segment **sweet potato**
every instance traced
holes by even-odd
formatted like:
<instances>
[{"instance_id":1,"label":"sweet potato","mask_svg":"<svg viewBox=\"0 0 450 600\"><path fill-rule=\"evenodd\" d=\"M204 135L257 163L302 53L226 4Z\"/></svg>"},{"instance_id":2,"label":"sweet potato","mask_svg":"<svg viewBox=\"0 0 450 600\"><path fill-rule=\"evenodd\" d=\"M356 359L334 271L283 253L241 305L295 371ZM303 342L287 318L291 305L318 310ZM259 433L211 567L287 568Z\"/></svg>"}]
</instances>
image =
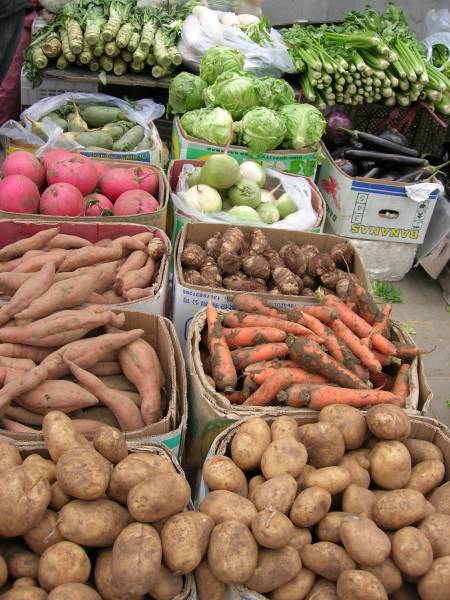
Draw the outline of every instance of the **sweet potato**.
<instances>
[{"instance_id":1,"label":"sweet potato","mask_svg":"<svg viewBox=\"0 0 450 600\"><path fill-rule=\"evenodd\" d=\"M51 228L39 232L36 234L28 238L20 240L6 246L0 250L0 262L4 262L23 255L26 251L36 249L44 248L52 238L56 236L59 232L59 228Z\"/></svg>"},{"instance_id":2,"label":"sweet potato","mask_svg":"<svg viewBox=\"0 0 450 600\"><path fill-rule=\"evenodd\" d=\"M36 272L41 270L43 266L49 262L53 262L55 266L55 269L58 269L60 265L63 261L65 257L67 251L62 250L58 250L51 253L45 253L29 258L24 258L20 263L14 270L14 272L19 273L29 273Z\"/></svg>"},{"instance_id":3,"label":"sweet potato","mask_svg":"<svg viewBox=\"0 0 450 600\"><path fill-rule=\"evenodd\" d=\"M136 236L121 236L121 237L114 239L114 243L120 243L122 247L124 252L127 251L146 250L146 244L142 241Z\"/></svg>"},{"instance_id":4,"label":"sweet potato","mask_svg":"<svg viewBox=\"0 0 450 600\"><path fill-rule=\"evenodd\" d=\"M76 249L88 246L92 246L91 242L78 236L73 235L61 234L57 234L46 244L46 248L51 249L56 249L54 248L70 250L71 249Z\"/></svg>"},{"instance_id":5,"label":"sweet potato","mask_svg":"<svg viewBox=\"0 0 450 600\"><path fill-rule=\"evenodd\" d=\"M0 366L13 369L20 369L26 371L28 371L36 366L35 362L33 360L25 358L12 358L8 357L0 356Z\"/></svg>"},{"instance_id":6,"label":"sweet potato","mask_svg":"<svg viewBox=\"0 0 450 600\"><path fill-rule=\"evenodd\" d=\"M106 299L107 304L119 304L123 302L124 302L124 298L116 293L114 290L108 290L102 294L102 295L105 301Z\"/></svg>"},{"instance_id":7,"label":"sweet potato","mask_svg":"<svg viewBox=\"0 0 450 600\"><path fill-rule=\"evenodd\" d=\"M7 408L6 412L6 416L22 424L31 426L35 426L40 427L44 418L40 415L21 407L11 406L11 405Z\"/></svg>"},{"instance_id":8,"label":"sweet potato","mask_svg":"<svg viewBox=\"0 0 450 600\"><path fill-rule=\"evenodd\" d=\"M10 431L16 433L36 433L37 431L31 427L22 424L10 419L3 418L0 423L5 430Z\"/></svg>"},{"instance_id":9,"label":"sweet potato","mask_svg":"<svg viewBox=\"0 0 450 600\"><path fill-rule=\"evenodd\" d=\"M89 372L97 376L109 376L123 373L119 361L103 361L98 363L89 369Z\"/></svg>"},{"instance_id":10,"label":"sweet potato","mask_svg":"<svg viewBox=\"0 0 450 600\"><path fill-rule=\"evenodd\" d=\"M144 288L149 286L153 282L156 271L156 265L155 260L150 257L148 257L147 261L143 267L136 270L131 270L119 277L118 276L114 288L117 294L121 294L125 291L132 288Z\"/></svg>"},{"instance_id":11,"label":"sweet potato","mask_svg":"<svg viewBox=\"0 0 450 600\"><path fill-rule=\"evenodd\" d=\"M117 276L122 277L125 273L139 269L140 269L146 264L147 260L147 252L140 250L136 250L131 253L124 262L119 269Z\"/></svg>"},{"instance_id":12,"label":"sweet potato","mask_svg":"<svg viewBox=\"0 0 450 600\"><path fill-rule=\"evenodd\" d=\"M127 301L134 301L142 299L148 297L152 295L152 292L150 287L146 288L132 288L124 292L125 297Z\"/></svg>"},{"instance_id":13,"label":"sweet potato","mask_svg":"<svg viewBox=\"0 0 450 600\"><path fill-rule=\"evenodd\" d=\"M0 356L5 357L30 359L37 363L39 363L55 349L53 348L37 348L30 345L7 343L0 343Z\"/></svg>"},{"instance_id":14,"label":"sweet potato","mask_svg":"<svg viewBox=\"0 0 450 600\"><path fill-rule=\"evenodd\" d=\"M96 405L98 404L98 399L88 391L76 384L72 382L64 380L47 380L40 384L33 390L15 398L15 402L24 408L41 414L45 414L51 410L59 410L66 413Z\"/></svg>"},{"instance_id":15,"label":"sweet potato","mask_svg":"<svg viewBox=\"0 0 450 600\"><path fill-rule=\"evenodd\" d=\"M115 261L107 262L100 265L93 265L79 268L74 271L66 272L58 272L55 276L55 282L61 281L89 273L96 273L100 272L102 276L102 281L106 286L110 286L114 282L119 264L120 261Z\"/></svg>"},{"instance_id":16,"label":"sweet potato","mask_svg":"<svg viewBox=\"0 0 450 600\"><path fill-rule=\"evenodd\" d=\"M105 247L91 246L78 249L71 252L66 258L59 268L59 272L72 271L79 268L100 263L115 261L120 259L123 254L122 244L112 242Z\"/></svg>"},{"instance_id":17,"label":"sweet potato","mask_svg":"<svg viewBox=\"0 0 450 600\"><path fill-rule=\"evenodd\" d=\"M34 273L26 273L7 272L3 273L0 273L0 292L11 296L19 289L21 285L31 277L33 277Z\"/></svg>"}]
</instances>

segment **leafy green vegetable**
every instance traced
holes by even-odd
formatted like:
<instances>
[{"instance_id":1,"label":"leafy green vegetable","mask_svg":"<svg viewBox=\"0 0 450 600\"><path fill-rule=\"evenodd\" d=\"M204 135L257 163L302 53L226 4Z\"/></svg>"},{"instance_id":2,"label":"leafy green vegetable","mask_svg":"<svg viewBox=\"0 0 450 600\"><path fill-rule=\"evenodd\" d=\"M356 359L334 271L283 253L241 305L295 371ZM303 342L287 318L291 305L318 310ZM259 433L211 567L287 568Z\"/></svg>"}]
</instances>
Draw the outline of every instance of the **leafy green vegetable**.
<instances>
[{"instance_id":1,"label":"leafy green vegetable","mask_svg":"<svg viewBox=\"0 0 450 600\"><path fill-rule=\"evenodd\" d=\"M193 110L186 113L181 117L181 125L187 135L194 136L194 125L200 117L200 115L208 109L199 109L197 110Z\"/></svg>"},{"instance_id":2,"label":"leafy green vegetable","mask_svg":"<svg viewBox=\"0 0 450 600\"><path fill-rule=\"evenodd\" d=\"M168 107L168 114L181 114L195 109L199 109L205 106L203 95L203 91L208 87L204 80L197 76L187 72L182 72L172 80L169 88Z\"/></svg>"},{"instance_id":3,"label":"leafy green vegetable","mask_svg":"<svg viewBox=\"0 0 450 600\"><path fill-rule=\"evenodd\" d=\"M381 303L398 303L402 302L401 295L401 291L399 288L393 287L390 283L375 281L372 284L372 288L376 301Z\"/></svg>"},{"instance_id":4,"label":"leafy green vegetable","mask_svg":"<svg viewBox=\"0 0 450 600\"><path fill-rule=\"evenodd\" d=\"M203 54L200 65L200 77L210 85L212 85L221 74L227 72L238 72L243 71L245 59L244 55L238 50L226 47L219 47L211 47Z\"/></svg>"},{"instance_id":5,"label":"leafy green vegetable","mask_svg":"<svg viewBox=\"0 0 450 600\"><path fill-rule=\"evenodd\" d=\"M287 131L284 122L275 111L262 107L258 107L246 113L242 120L235 125L239 143L248 146L250 154L257 156L274 149L278 147L285 137Z\"/></svg>"},{"instance_id":6,"label":"leafy green vegetable","mask_svg":"<svg viewBox=\"0 0 450 600\"><path fill-rule=\"evenodd\" d=\"M321 112L316 108L309 104L292 104L281 107L279 114L283 120L287 130L287 134L283 145L287 148L292 149L313 148L318 145L326 129L326 122Z\"/></svg>"},{"instance_id":7,"label":"leafy green vegetable","mask_svg":"<svg viewBox=\"0 0 450 600\"><path fill-rule=\"evenodd\" d=\"M273 46L274 42L271 36L271 31L272 27L270 22L267 17L261 16L258 22L247 27L245 32L248 37L254 42L261 46Z\"/></svg>"},{"instance_id":8,"label":"leafy green vegetable","mask_svg":"<svg viewBox=\"0 0 450 600\"><path fill-rule=\"evenodd\" d=\"M441 68L450 58L450 52L446 45L440 43L433 45L432 50L432 62L437 68Z\"/></svg>"},{"instance_id":9,"label":"leafy green vegetable","mask_svg":"<svg viewBox=\"0 0 450 600\"><path fill-rule=\"evenodd\" d=\"M263 77L258 82L258 91L261 105L271 109L275 110L284 105L295 104L295 94L293 89L287 81L270 77Z\"/></svg>"},{"instance_id":10,"label":"leafy green vegetable","mask_svg":"<svg viewBox=\"0 0 450 600\"><path fill-rule=\"evenodd\" d=\"M218 107L213 109L201 109L189 112L181 117L181 125L187 134L214 144L225 145L229 142L233 134L233 120L229 112L223 109Z\"/></svg>"},{"instance_id":11,"label":"leafy green vegetable","mask_svg":"<svg viewBox=\"0 0 450 600\"><path fill-rule=\"evenodd\" d=\"M214 107L220 107L228 111L235 120L241 119L245 113L259 105L258 87L256 78L244 72L228 72L224 73L218 77L214 84L207 88L204 93L207 108Z\"/></svg>"}]
</instances>

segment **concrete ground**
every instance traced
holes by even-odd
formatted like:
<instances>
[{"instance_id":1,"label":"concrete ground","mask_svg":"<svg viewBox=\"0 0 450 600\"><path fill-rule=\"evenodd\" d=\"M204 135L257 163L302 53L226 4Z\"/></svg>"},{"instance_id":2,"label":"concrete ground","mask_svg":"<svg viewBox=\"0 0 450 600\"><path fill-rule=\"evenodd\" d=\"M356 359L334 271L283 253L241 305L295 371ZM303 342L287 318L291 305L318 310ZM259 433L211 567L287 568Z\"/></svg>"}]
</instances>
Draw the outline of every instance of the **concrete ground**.
<instances>
[{"instance_id":1,"label":"concrete ground","mask_svg":"<svg viewBox=\"0 0 450 600\"><path fill-rule=\"evenodd\" d=\"M393 313L393 318L416 331L416 335L412 336L418 346L426 350L430 350L436 346L434 351L424 356L425 372L429 384L434 394L433 405L426 415L441 421L450 427L450 313L442 295L442 291L438 283L430 278L422 268L411 269L403 281L391 284L401 289L402 297L402 302L394 304Z\"/></svg>"}]
</instances>

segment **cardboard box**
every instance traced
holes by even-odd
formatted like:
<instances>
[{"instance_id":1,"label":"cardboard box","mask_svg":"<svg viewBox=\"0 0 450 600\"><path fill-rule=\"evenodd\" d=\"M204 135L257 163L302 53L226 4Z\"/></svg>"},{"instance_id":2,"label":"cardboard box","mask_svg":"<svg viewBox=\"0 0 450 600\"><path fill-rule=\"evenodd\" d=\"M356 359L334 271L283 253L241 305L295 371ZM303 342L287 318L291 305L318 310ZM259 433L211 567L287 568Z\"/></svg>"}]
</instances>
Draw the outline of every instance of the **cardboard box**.
<instances>
[{"instance_id":1,"label":"cardboard box","mask_svg":"<svg viewBox=\"0 0 450 600\"><path fill-rule=\"evenodd\" d=\"M298 150L274 150L257 157L250 157L247 147L231 145L228 150L228 154L233 157L240 163L250 158L261 162L266 166L282 171L314 178L317 167L317 152L308 149ZM172 146L171 158L176 159L199 160L205 160L207 156L216 153L223 153L226 146L210 144L209 142L188 136L182 128L180 118L176 117L173 123Z\"/></svg>"},{"instance_id":2,"label":"cardboard box","mask_svg":"<svg viewBox=\"0 0 450 600\"><path fill-rule=\"evenodd\" d=\"M157 351L165 378L165 385L163 389L162 396L165 407L164 416L161 421L134 431L126 432L125 436L128 441L143 444L159 442L168 447L175 457L180 457L184 444L186 421L185 375L184 371L178 372L182 361L181 349L175 338L169 321L163 317L135 312L125 312L126 321L123 329L128 330L142 328L144 332L143 339L149 342ZM0 428L0 435L22 442L42 442L43 437L41 432L31 433L15 433ZM124 390L124 383L129 390L134 389L116 376L112 376L106 380L109 386ZM96 410L95 407L84 414L84 418L89 418L89 411Z\"/></svg>"},{"instance_id":3,"label":"cardboard box","mask_svg":"<svg viewBox=\"0 0 450 600\"><path fill-rule=\"evenodd\" d=\"M217 309L228 310L233 307L228 298L231 291L221 288L208 288L185 283L181 263L181 255L186 243L192 241L201 245L218 231L223 232L229 225L198 223L187 223L178 239L174 253L174 263L172 317L180 342L183 348L187 337L190 323L197 311L206 307L209 297ZM317 234L306 232L298 232L265 228L263 229L273 247L278 250L289 241L301 244L314 244L324 251L328 250L342 239L333 235ZM260 297L282 308L291 308L298 305L315 303L313 298L304 296L287 296L264 293L257 293ZM358 253L355 252L353 271L358 277L363 287L367 290L371 289L364 265ZM248 232L252 231L254 227L240 226L242 230Z\"/></svg>"},{"instance_id":4,"label":"cardboard box","mask_svg":"<svg viewBox=\"0 0 450 600\"><path fill-rule=\"evenodd\" d=\"M159 186L157 198L159 205L159 209L152 213L144 213L135 215L123 216L91 217L72 217L54 216L35 214L29 214L0 211L0 219L6 219L27 220L37 222L41 221L52 222L91 223L121 223L125 222L148 225L159 228L164 231L166 231L167 211L169 196L169 188L166 176L163 170L158 165L146 165L157 173L159 182ZM101 159L93 158L95 162L107 163L111 168L122 168L143 167L142 163L130 161L111 160L106 157ZM12 151L22 150L26 150L35 153L29 148L24 148L17 147Z\"/></svg>"},{"instance_id":5,"label":"cardboard box","mask_svg":"<svg viewBox=\"0 0 450 600\"><path fill-rule=\"evenodd\" d=\"M431 220L424 242L420 248L417 256L418 262L433 279L437 279L450 259L450 200L446 194L440 194L437 200L436 207Z\"/></svg>"},{"instance_id":6,"label":"cardboard box","mask_svg":"<svg viewBox=\"0 0 450 600\"><path fill-rule=\"evenodd\" d=\"M135 224L116 222L110 224L101 222L89 222L87 218L82 222L74 221L57 222L61 233L79 236L94 243L102 239L114 239L124 235L134 235L147 231L153 231L156 237L163 241L167 249L167 254L162 260L154 286L152 295L139 300L126 302L110 306L125 311L133 311L163 315L166 311L166 304L169 282L169 268L171 253L171 244L164 231L141 224ZM47 218L37 222L19 220L22 215L16 220L0 220L0 248L15 241L32 236L38 232L55 226L55 222L47 222Z\"/></svg>"},{"instance_id":7,"label":"cardboard box","mask_svg":"<svg viewBox=\"0 0 450 600\"><path fill-rule=\"evenodd\" d=\"M437 200L437 190L427 193L425 199L416 201L408 196L406 190L421 184L413 184L406 186L400 182L384 182L380 180L348 177L335 163L324 144L322 144L325 159L320 170L318 184L327 205L327 218L334 232L345 237L373 240L392 241L413 244L422 244Z\"/></svg>"}]
</instances>

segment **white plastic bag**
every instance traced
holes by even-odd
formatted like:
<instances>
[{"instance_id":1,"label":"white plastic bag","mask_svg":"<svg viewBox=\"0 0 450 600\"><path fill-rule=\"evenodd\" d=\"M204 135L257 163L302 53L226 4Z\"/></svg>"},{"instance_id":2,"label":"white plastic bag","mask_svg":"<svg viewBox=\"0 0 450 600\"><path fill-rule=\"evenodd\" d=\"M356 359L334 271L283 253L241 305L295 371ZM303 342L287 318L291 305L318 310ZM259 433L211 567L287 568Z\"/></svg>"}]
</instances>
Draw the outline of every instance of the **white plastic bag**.
<instances>
[{"instance_id":1,"label":"white plastic bag","mask_svg":"<svg viewBox=\"0 0 450 600\"><path fill-rule=\"evenodd\" d=\"M307 178L287 176L271 169L266 169L266 175L282 184L283 189L293 200L298 207L298 211L273 224L266 224L260 221L251 222L247 221L240 221L232 217L227 212L211 213L201 213L190 206L186 201L185 194L188 189L187 174L195 168L189 164L184 166L180 175L180 191L172 195L172 199L176 208L194 221L214 223L225 223L268 227L274 229L283 229L299 231L306 231L311 229L317 221L317 214L312 205L312 190Z\"/></svg>"},{"instance_id":2,"label":"white plastic bag","mask_svg":"<svg viewBox=\"0 0 450 600\"><path fill-rule=\"evenodd\" d=\"M221 25L219 34L213 34L211 30L205 30L198 19L191 14L185 21L178 46L184 62L191 70L198 72L202 55L210 48L216 46L224 46L236 49L242 52L245 57L244 70L258 77L266 76L281 77L283 73L295 73L295 68L286 46L283 41L282 36L275 30L271 29L271 36L274 41L273 45L263 47L251 40L237 27ZM219 18L228 13L216 12Z\"/></svg>"},{"instance_id":3,"label":"white plastic bag","mask_svg":"<svg viewBox=\"0 0 450 600\"><path fill-rule=\"evenodd\" d=\"M425 26L427 34L430 35L438 32L442 32L446 31L450 32L450 11L447 9L432 9L427 12L425 19Z\"/></svg>"},{"instance_id":4,"label":"white plastic bag","mask_svg":"<svg viewBox=\"0 0 450 600\"><path fill-rule=\"evenodd\" d=\"M424 45L427 51L427 61L433 64L432 57L433 45L441 44L447 47L450 53L450 32L442 31L433 34L424 39L421 43ZM446 66L446 62L440 67L434 66L442 71Z\"/></svg>"}]
</instances>

